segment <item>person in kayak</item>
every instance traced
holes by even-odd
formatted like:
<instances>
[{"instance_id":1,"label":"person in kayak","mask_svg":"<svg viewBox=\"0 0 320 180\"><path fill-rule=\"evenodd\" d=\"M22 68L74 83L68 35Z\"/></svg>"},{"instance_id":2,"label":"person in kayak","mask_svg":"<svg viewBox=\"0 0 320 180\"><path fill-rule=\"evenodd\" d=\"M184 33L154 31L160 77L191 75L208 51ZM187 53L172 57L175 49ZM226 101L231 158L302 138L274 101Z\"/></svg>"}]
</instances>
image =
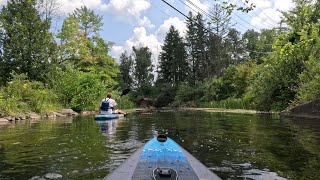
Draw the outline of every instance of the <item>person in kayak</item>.
<instances>
[{"instance_id":1,"label":"person in kayak","mask_svg":"<svg viewBox=\"0 0 320 180\"><path fill-rule=\"evenodd\" d=\"M116 109L117 104L115 100L113 99L112 98L112 93L108 93L107 96L107 98L105 98L101 101L100 108L100 114L124 114L126 117L126 113L118 109Z\"/></svg>"}]
</instances>

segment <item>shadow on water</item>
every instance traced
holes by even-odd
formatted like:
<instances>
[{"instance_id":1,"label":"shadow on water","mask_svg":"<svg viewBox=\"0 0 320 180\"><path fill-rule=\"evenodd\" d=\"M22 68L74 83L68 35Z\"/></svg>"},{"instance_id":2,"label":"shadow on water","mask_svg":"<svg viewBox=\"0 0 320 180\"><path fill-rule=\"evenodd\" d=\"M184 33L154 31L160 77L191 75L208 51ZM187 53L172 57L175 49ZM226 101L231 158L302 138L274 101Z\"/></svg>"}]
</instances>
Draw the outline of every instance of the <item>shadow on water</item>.
<instances>
[{"instance_id":1,"label":"shadow on water","mask_svg":"<svg viewBox=\"0 0 320 180\"><path fill-rule=\"evenodd\" d=\"M125 119L113 120L102 122L95 122L92 116L69 119L33 121L28 121L0 128L0 179L20 179L62 177L64 179L96 179L103 178L118 166L134 152L159 131L164 132L192 154L223 179L317 179L320 175L320 140L320 122L314 120L310 121L258 115L252 115L220 113L186 112L154 112L152 113L134 113Z\"/></svg>"}]
</instances>

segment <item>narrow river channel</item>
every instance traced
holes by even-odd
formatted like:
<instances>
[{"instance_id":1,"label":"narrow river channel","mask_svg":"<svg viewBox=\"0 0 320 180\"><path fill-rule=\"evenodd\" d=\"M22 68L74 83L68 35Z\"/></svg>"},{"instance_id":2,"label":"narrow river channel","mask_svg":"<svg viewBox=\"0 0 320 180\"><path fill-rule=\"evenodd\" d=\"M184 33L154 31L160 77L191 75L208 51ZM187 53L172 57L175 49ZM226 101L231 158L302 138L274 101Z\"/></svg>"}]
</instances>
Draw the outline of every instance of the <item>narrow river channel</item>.
<instances>
[{"instance_id":1,"label":"narrow river channel","mask_svg":"<svg viewBox=\"0 0 320 180\"><path fill-rule=\"evenodd\" d=\"M262 115L255 115L220 113L193 112L172 112L132 113L126 119L107 121L100 123L94 121L92 116L52 120L25 121L0 127L0 179L51 179L55 178L70 179L101 179L106 176L160 130L164 132L223 179L320 179L320 121L282 118Z\"/></svg>"}]
</instances>

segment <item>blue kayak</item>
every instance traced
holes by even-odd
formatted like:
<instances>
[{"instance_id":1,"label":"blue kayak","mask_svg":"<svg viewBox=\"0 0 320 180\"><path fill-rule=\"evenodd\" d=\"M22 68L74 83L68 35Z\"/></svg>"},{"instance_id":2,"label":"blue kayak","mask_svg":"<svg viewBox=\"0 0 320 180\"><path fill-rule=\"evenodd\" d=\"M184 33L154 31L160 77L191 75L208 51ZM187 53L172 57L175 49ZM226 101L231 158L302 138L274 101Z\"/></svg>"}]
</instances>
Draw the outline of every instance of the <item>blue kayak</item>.
<instances>
[{"instance_id":1,"label":"blue kayak","mask_svg":"<svg viewBox=\"0 0 320 180\"><path fill-rule=\"evenodd\" d=\"M143 147L138 150L113 172L107 177L104 179L111 180L156 180L175 180L179 179L184 180L215 180L220 178L206 167L194 157L184 149L178 145L175 141L163 135L159 135L158 137L153 138L149 141Z\"/></svg>"},{"instance_id":2,"label":"blue kayak","mask_svg":"<svg viewBox=\"0 0 320 180\"><path fill-rule=\"evenodd\" d=\"M124 118L124 115L122 114L108 114L110 115L102 114L98 114L100 115L96 115L94 119L95 120L104 120L115 119L119 119Z\"/></svg>"}]
</instances>

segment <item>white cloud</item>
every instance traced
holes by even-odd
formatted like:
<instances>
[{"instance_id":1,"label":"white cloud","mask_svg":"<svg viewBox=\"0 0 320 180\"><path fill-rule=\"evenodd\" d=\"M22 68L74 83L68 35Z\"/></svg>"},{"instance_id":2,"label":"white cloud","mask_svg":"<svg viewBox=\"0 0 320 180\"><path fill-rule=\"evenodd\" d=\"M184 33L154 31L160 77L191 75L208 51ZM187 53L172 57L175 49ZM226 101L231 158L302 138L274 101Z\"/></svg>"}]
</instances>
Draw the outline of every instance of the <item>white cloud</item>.
<instances>
[{"instance_id":1,"label":"white cloud","mask_svg":"<svg viewBox=\"0 0 320 180\"><path fill-rule=\"evenodd\" d=\"M277 23L280 23L282 15L280 12L272 8L269 8L264 10L258 15L260 16L253 17L251 20L251 24L261 29L262 28L266 28L266 24L271 26L272 24L274 28L275 27L280 25Z\"/></svg>"},{"instance_id":2,"label":"white cloud","mask_svg":"<svg viewBox=\"0 0 320 180\"><path fill-rule=\"evenodd\" d=\"M281 11L287 11L295 5L293 4L292 0L275 0L274 4L274 8Z\"/></svg>"},{"instance_id":3,"label":"white cloud","mask_svg":"<svg viewBox=\"0 0 320 180\"><path fill-rule=\"evenodd\" d=\"M61 6L60 11L63 15L70 13L76 9L82 6L86 6L91 9L98 10L111 13L115 19L120 21L127 22L148 28L153 28L154 26L149 19L145 16L141 17L143 12L150 8L151 4L146 0L111 0L107 3L102 0L57 0L58 4Z\"/></svg>"},{"instance_id":4,"label":"white cloud","mask_svg":"<svg viewBox=\"0 0 320 180\"><path fill-rule=\"evenodd\" d=\"M161 47L162 43L158 41L157 37L153 34L147 34L145 27L138 27L133 30L133 36L129 39L127 40L123 46L113 46L111 50L111 54L116 58L118 58L122 52L126 51L125 50L130 53L132 52L132 48L133 46L140 47L148 47L152 53L155 60L157 60L159 51L161 50Z\"/></svg>"},{"instance_id":5,"label":"white cloud","mask_svg":"<svg viewBox=\"0 0 320 180\"><path fill-rule=\"evenodd\" d=\"M166 33L168 32L171 25L175 26L175 27L180 33L180 35L185 36L186 32L186 26L184 22L178 18L176 17L170 17L170 18L164 21L155 32L154 34L147 34L145 27L141 26L134 29L133 32L133 36L127 40L123 46L113 46L111 50L111 54L116 58L118 58L122 52L127 51L131 53L132 51L132 46L145 47L145 46L149 47L149 48L153 54L154 59L157 61L159 52L161 51L161 46L165 37Z\"/></svg>"},{"instance_id":6,"label":"white cloud","mask_svg":"<svg viewBox=\"0 0 320 180\"><path fill-rule=\"evenodd\" d=\"M256 9L256 12L259 12L259 14L251 19L251 24L261 29L262 28L268 28L275 27L279 26L282 17L282 13L279 11L287 11L294 6L292 0L252 0L250 1L255 1L256 5L259 5L256 7L260 7L260 9ZM266 8L261 8L264 7Z\"/></svg>"},{"instance_id":7,"label":"white cloud","mask_svg":"<svg viewBox=\"0 0 320 180\"><path fill-rule=\"evenodd\" d=\"M130 54L132 51L132 46L141 47L148 47L152 53L153 64L156 65L158 64L158 56L161 51L161 46L163 45L163 41L167 32L168 32L171 25L175 26L175 27L180 33L180 35L185 36L186 32L186 26L184 22L178 18L176 17L170 17L169 19L165 20L153 34L147 34L145 27L141 27L141 26L134 29L132 37L127 40L124 45L120 46L113 46L111 50L111 55L118 59L121 54L125 51L129 52Z\"/></svg>"},{"instance_id":8,"label":"white cloud","mask_svg":"<svg viewBox=\"0 0 320 180\"><path fill-rule=\"evenodd\" d=\"M57 4L58 3L60 7L59 9L62 14L65 15L72 12L77 8L80 8L81 6L85 6L91 9L103 10L107 8L107 4L105 3L101 0L57 0Z\"/></svg>"},{"instance_id":9,"label":"white cloud","mask_svg":"<svg viewBox=\"0 0 320 180\"><path fill-rule=\"evenodd\" d=\"M144 17L138 20L138 25L144 27L149 28L153 28L156 26L152 24L150 20L150 19L145 16Z\"/></svg>"},{"instance_id":10,"label":"white cloud","mask_svg":"<svg viewBox=\"0 0 320 180\"><path fill-rule=\"evenodd\" d=\"M0 0L0 6L2 6L6 4L7 2L7 0Z\"/></svg>"},{"instance_id":11,"label":"white cloud","mask_svg":"<svg viewBox=\"0 0 320 180\"><path fill-rule=\"evenodd\" d=\"M133 23L137 23L139 26L143 26L149 28L154 26L151 22L147 17L141 17L141 14L145 11L150 8L151 4L146 0L111 0L107 6L104 9L114 15L115 18L121 21Z\"/></svg>"},{"instance_id":12,"label":"white cloud","mask_svg":"<svg viewBox=\"0 0 320 180\"><path fill-rule=\"evenodd\" d=\"M262 9L268 8L272 7L272 3L271 0L249 0L248 3L249 4L245 3L248 5L254 4L256 7L255 9L259 8ZM240 1L244 2L246 1L242 0Z\"/></svg>"},{"instance_id":13,"label":"white cloud","mask_svg":"<svg viewBox=\"0 0 320 180\"><path fill-rule=\"evenodd\" d=\"M186 25L183 20L181 20L177 17L170 17L170 18L164 21L162 25L160 25L158 29L155 33L159 41L163 41L166 35L166 34L169 30L170 26L174 26L179 32L181 36L185 36L187 28Z\"/></svg>"}]
</instances>

